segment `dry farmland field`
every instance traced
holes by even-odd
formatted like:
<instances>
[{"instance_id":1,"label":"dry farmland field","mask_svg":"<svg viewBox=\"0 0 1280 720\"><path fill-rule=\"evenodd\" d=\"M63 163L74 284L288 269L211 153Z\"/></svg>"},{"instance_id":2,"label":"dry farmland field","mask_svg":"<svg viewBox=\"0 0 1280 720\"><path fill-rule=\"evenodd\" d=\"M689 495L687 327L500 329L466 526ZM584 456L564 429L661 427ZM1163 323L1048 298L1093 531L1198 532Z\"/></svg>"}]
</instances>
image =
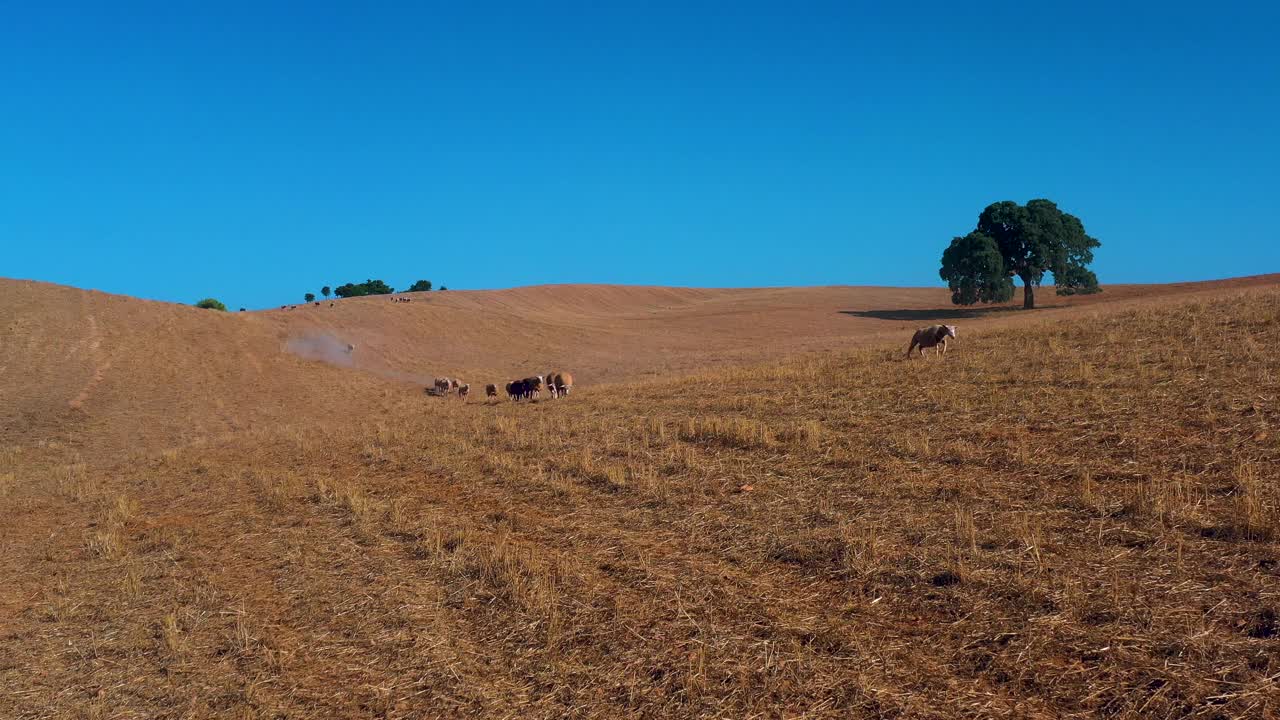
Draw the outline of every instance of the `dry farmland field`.
<instances>
[{"instance_id":1,"label":"dry farmland field","mask_svg":"<svg viewBox=\"0 0 1280 720\"><path fill-rule=\"evenodd\" d=\"M412 304L368 297L288 310L225 314L37 283L0 280L0 718L1073 718L1264 718L1280 716L1280 275L1211 283L1112 287L1096 297L1061 299L1045 288L1042 310L950 308L945 290L876 288L682 289L573 286L414 295ZM569 399L484 403L482 385L553 369L573 370L579 384ZM961 331L945 358L902 359L912 328L953 321ZM287 352L297 338L355 344L349 360L313 362ZM423 395L432 375L459 376L473 385L469 402Z\"/></svg>"}]
</instances>

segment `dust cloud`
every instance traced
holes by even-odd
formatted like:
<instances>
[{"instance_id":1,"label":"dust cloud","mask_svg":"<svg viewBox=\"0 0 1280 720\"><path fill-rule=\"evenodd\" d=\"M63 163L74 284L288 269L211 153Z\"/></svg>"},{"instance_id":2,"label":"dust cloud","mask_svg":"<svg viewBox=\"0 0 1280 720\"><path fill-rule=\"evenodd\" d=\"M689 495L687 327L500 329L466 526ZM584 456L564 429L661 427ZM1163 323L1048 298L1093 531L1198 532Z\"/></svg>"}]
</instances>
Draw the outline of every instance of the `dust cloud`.
<instances>
[{"instance_id":1,"label":"dust cloud","mask_svg":"<svg viewBox=\"0 0 1280 720\"><path fill-rule=\"evenodd\" d=\"M286 344L286 350L307 360L319 361L342 367L355 368L354 350L349 350L349 344L329 335L317 334L312 334L289 339Z\"/></svg>"},{"instance_id":2,"label":"dust cloud","mask_svg":"<svg viewBox=\"0 0 1280 720\"><path fill-rule=\"evenodd\" d=\"M346 341L321 332L292 337L286 342L286 350L306 360L322 362L336 366L364 371L389 380L426 385L430 385L430 379L425 376L401 371L386 367L368 358L358 346L354 347Z\"/></svg>"}]
</instances>

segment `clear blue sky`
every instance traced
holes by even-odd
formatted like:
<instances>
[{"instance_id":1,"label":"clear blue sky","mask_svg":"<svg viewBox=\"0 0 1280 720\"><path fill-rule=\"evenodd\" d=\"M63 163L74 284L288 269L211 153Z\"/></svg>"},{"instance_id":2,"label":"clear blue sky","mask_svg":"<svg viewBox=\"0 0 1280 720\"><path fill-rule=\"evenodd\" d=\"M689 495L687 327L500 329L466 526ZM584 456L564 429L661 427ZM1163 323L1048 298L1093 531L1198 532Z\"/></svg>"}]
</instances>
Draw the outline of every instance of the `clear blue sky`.
<instances>
[{"instance_id":1,"label":"clear blue sky","mask_svg":"<svg viewBox=\"0 0 1280 720\"><path fill-rule=\"evenodd\" d=\"M184 303L213 295L233 306L276 306L322 286L379 277L400 288L421 277L459 289L567 282L735 286L815 284L938 285L939 253L991 201L1048 197L1080 218L1103 244L1094 267L1103 282L1159 282L1280 271L1280 234L1270 223L1280 198L1280 12L1272 2L1221 2L1184 9L1165 3L900 3L845 2L822 3L348 3L10 3L0 27L0 273Z\"/></svg>"}]
</instances>

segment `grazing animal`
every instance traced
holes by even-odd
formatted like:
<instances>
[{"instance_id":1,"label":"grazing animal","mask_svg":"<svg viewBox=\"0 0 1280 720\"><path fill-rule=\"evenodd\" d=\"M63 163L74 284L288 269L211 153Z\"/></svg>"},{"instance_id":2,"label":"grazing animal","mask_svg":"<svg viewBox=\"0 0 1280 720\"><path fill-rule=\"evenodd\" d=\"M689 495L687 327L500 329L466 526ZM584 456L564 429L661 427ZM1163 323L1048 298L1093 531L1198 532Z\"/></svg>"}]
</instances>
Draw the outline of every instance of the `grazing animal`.
<instances>
[{"instance_id":1,"label":"grazing animal","mask_svg":"<svg viewBox=\"0 0 1280 720\"><path fill-rule=\"evenodd\" d=\"M464 400L468 397L470 385L465 383L458 385L457 392L458 396Z\"/></svg>"},{"instance_id":2,"label":"grazing animal","mask_svg":"<svg viewBox=\"0 0 1280 720\"><path fill-rule=\"evenodd\" d=\"M433 385L437 394L448 394L452 387L452 381L446 377L439 377L433 379Z\"/></svg>"},{"instance_id":3,"label":"grazing animal","mask_svg":"<svg viewBox=\"0 0 1280 720\"><path fill-rule=\"evenodd\" d=\"M571 373L562 371L555 374L554 382L556 389L557 396L565 396L569 395L573 384L573 377Z\"/></svg>"},{"instance_id":4,"label":"grazing animal","mask_svg":"<svg viewBox=\"0 0 1280 720\"><path fill-rule=\"evenodd\" d=\"M496 399L498 396L498 389L496 384L489 383L485 387L486 399Z\"/></svg>"},{"instance_id":5,"label":"grazing animal","mask_svg":"<svg viewBox=\"0 0 1280 720\"><path fill-rule=\"evenodd\" d=\"M937 347L936 354L942 354L946 352L948 338L956 338L956 325L935 325L918 329L913 336L912 340L907 352L907 357L911 356L912 352L918 347L920 356L924 356L924 349Z\"/></svg>"},{"instance_id":6,"label":"grazing animal","mask_svg":"<svg viewBox=\"0 0 1280 720\"><path fill-rule=\"evenodd\" d=\"M346 347L345 351L349 354L353 352L355 348L355 345L351 344L347 344Z\"/></svg>"},{"instance_id":7,"label":"grazing animal","mask_svg":"<svg viewBox=\"0 0 1280 720\"><path fill-rule=\"evenodd\" d=\"M507 383L505 388L508 395L513 401L517 401L523 397L526 392L525 381L521 380L514 380Z\"/></svg>"},{"instance_id":8,"label":"grazing animal","mask_svg":"<svg viewBox=\"0 0 1280 720\"><path fill-rule=\"evenodd\" d=\"M568 373L559 371L554 371L549 373L545 377L545 384L552 397L563 397L568 394L569 389L572 384L572 375Z\"/></svg>"},{"instance_id":9,"label":"grazing animal","mask_svg":"<svg viewBox=\"0 0 1280 720\"><path fill-rule=\"evenodd\" d=\"M526 398L534 399L539 397L543 386L544 381L542 376L533 376L523 380Z\"/></svg>"}]
</instances>

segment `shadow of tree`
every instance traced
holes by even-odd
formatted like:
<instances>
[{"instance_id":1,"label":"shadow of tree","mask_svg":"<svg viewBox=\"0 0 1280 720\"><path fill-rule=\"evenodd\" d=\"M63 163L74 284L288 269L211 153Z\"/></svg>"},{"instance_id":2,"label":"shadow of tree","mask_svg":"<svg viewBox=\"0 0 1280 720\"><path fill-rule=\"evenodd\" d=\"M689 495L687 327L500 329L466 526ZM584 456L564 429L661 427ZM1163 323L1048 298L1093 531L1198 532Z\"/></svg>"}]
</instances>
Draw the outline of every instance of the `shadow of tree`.
<instances>
[{"instance_id":1,"label":"shadow of tree","mask_svg":"<svg viewBox=\"0 0 1280 720\"><path fill-rule=\"evenodd\" d=\"M1009 312L1023 312L1023 307L1010 305L979 308L899 309L895 310L842 310L838 313L852 316L893 321L927 321L953 319L974 319ZM1050 309L1061 306L1053 305L1041 305L1034 310Z\"/></svg>"}]
</instances>

